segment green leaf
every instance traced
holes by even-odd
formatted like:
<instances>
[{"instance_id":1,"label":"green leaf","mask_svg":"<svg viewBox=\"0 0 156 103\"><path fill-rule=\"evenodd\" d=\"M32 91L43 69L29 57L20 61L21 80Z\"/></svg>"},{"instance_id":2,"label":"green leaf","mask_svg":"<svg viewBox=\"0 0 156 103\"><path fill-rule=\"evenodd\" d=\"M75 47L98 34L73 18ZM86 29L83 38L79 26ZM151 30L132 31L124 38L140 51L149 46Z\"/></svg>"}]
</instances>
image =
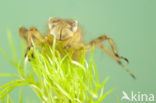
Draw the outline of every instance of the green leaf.
<instances>
[{"instance_id":1,"label":"green leaf","mask_svg":"<svg viewBox=\"0 0 156 103\"><path fill-rule=\"evenodd\" d=\"M19 95L19 103L22 103L22 88L20 88Z\"/></svg>"},{"instance_id":2,"label":"green leaf","mask_svg":"<svg viewBox=\"0 0 156 103\"><path fill-rule=\"evenodd\" d=\"M8 40L11 48L13 59L16 63L17 61L17 54L14 43L12 39L12 35L10 30L7 28L6 32L7 31Z\"/></svg>"},{"instance_id":3,"label":"green leaf","mask_svg":"<svg viewBox=\"0 0 156 103\"><path fill-rule=\"evenodd\" d=\"M107 92L101 97L99 99L97 102L97 103L101 103L103 99L104 99L111 93L116 89L112 89Z\"/></svg>"},{"instance_id":4,"label":"green leaf","mask_svg":"<svg viewBox=\"0 0 156 103\"><path fill-rule=\"evenodd\" d=\"M19 75L18 74L8 73L0 73L0 77L19 77Z\"/></svg>"},{"instance_id":5,"label":"green leaf","mask_svg":"<svg viewBox=\"0 0 156 103\"><path fill-rule=\"evenodd\" d=\"M8 94L7 97L7 103L10 103L10 98Z\"/></svg>"}]
</instances>

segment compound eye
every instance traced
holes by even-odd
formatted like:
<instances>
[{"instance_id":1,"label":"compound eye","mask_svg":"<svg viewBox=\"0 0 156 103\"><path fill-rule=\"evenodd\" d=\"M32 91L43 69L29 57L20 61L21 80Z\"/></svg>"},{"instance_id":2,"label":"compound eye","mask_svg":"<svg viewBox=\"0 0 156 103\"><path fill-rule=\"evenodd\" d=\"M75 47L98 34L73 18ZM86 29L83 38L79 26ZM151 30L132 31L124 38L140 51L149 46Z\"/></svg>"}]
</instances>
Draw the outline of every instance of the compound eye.
<instances>
[{"instance_id":1,"label":"compound eye","mask_svg":"<svg viewBox=\"0 0 156 103\"><path fill-rule=\"evenodd\" d=\"M52 24L54 25L51 25L52 30L56 25Z\"/></svg>"},{"instance_id":2,"label":"compound eye","mask_svg":"<svg viewBox=\"0 0 156 103\"><path fill-rule=\"evenodd\" d=\"M70 27L70 30L73 31L73 27Z\"/></svg>"},{"instance_id":3,"label":"compound eye","mask_svg":"<svg viewBox=\"0 0 156 103\"><path fill-rule=\"evenodd\" d=\"M69 29L73 32L76 32L77 30L77 26L73 26Z\"/></svg>"},{"instance_id":4,"label":"compound eye","mask_svg":"<svg viewBox=\"0 0 156 103\"><path fill-rule=\"evenodd\" d=\"M76 32L77 31L78 23L75 19L74 22L73 21L71 30L74 32Z\"/></svg>"}]
</instances>

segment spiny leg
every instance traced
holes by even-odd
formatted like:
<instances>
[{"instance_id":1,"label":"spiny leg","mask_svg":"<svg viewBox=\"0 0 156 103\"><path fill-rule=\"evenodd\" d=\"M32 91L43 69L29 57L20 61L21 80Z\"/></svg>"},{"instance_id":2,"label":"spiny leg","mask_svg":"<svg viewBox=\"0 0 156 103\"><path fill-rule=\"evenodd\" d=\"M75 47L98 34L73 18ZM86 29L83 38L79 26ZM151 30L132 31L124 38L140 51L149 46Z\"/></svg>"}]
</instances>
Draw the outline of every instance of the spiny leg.
<instances>
[{"instance_id":1,"label":"spiny leg","mask_svg":"<svg viewBox=\"0 0 156 103\"><path fill-rule=\"evenodd\" d=\"M20 27L19 29L19 33L22 38L26 40L25 41L27 42L28 45L28 29L27 29L24 27ZM27 53L30 49L30 47L28 46L25 53L25 58L27 55Z\"/></svg>"},{"instance_id":2,"label":"spiny leg","mask_svg":"<svg viewBox=\"0 0 156 103\"><path fill-rule=\"evenodd\" d=\"M112 52L110 52L110 50L106 47L104 45L100 44L99 47L102 49L116 61L117 61L118 64L127 72L128 72L129 75L134 79L136 79L135 75L131 73L129 69L127 69L125 65L118 59L120 58L116 58L118 57L114 56Z\"/></svg>"},{"instance_id":3,"label":"spiny leg","mask_svg":"<svg viewBox=\"0 0 156 103\"><path fill-rule=\"evenodd\" d=\"M28 50L29 52L32 47L32 41L36 41L42 43L40 42L44 42L44 38L40 33L35 27L31 27L28 31L26 28L22 27L19 29L19 31L20 35L26 40L28 45L27 48L25 55L26 58L28 52ZM32 56L33 58L33 54L32 52Z\"/></svg>"},{"instance_id":4,"label":"spiny leg","mask_svg":"<svg viewBox=\"0 0 156 103\"><path fill-rule=\"evenodd\" d=\"M29 49L30 50L33 46L32 41L35 45L36 46L40 47L43 43L45 41L44 36L42 36L40 32L34 27L31 27L28 32L28 45L27 49ZM34 55L33 54L33 50L31 55L33 58ZM27 51L26 54L27 56Z\"/></svg>"},{"instance_id":5,"label":"spiny leg","mask_svg":"<svg viewBox=\"0 0 156 103\"><path fill-rule=\"evenodd\" d=\"M90 51L90 49L91 51L94 46L96 47L100 47L102 49L116 61L117 61L117 62L127 73L128 71L128 75L129 73L132 77L132 78L136 79L136 77L127 69L125 65L123 65L123 63L119 60L122 59L123 59L128 62L128 60L127 59L123 57L118 55L116 48L112 40L112 39L109 38L105 35L102 36L96 39L91 41L90 43L86 45L86 52ZM100 43L106 40L108 40L110 45L111 45L111 47L113 51L113 53L106 47Z\"/></svg>"},{"instance_id":6,"label":"spiny leg","mask_svg":"<svg viewBox=\"0 0 156 103\"><path fill-rule=\"evenodd\" d=\"M28 32L28 46L32 46L32 40L34 43L40 43L44 42L45 38L44 40L44 36L42 36L40 32L34 27L31 27ZM36 42L36 41L37 41L38 42Z\"/></svg>"},{"instance_id":7,"label":"spiny leg","mask_svg":"<svg viewBox=\"0 0 156 103\"><path fill-rule=\"evenodd\" d=\"M88 50L90 50L92 46L93 45L98 46L98 45L102 43L100 42L103 42L107 40L108 40L108 42L110 45L112 49L113 53L117 58L125 60L127 63L128 61L128 59L122 56L119 56L117 50L113 41L113 40L105 35L104 35L102 36L101 36L93 40L88 44L86 46Z\"/></svg>"},{"instance_id":8,"label":"spiny leg","mask_svg":"<svg viewBox=\"0 0 156 103\"><path fill-rule=\"evenodd\" d=\"M106 41L107 39L112 49L114 54L117 58L125 60L127 62L129 62L128 59L122 56L119 56L115 45L112 39L108 37L105 35L104 35L106 39Z\"/></svg>"},{"instance_id":9,"label":"spiny leg","mask_svg":"<svg viewBox=\"0 0 156 103\"><path fill-rule=\"evenodd\" d=\"M27 34L28 30L24 27L20 27L19 29L19 33L21 37L25 39L27 43L28 34L27 36Z\"/></svg>"}]
</instances>

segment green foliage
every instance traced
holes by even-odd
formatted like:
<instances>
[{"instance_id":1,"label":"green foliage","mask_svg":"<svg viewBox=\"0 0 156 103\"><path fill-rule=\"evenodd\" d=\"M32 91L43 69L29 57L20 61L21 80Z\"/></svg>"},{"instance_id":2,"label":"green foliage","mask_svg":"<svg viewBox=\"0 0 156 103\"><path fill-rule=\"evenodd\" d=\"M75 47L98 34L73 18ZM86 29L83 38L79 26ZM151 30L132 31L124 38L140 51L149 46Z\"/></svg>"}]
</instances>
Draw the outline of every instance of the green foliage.
<instances>
[{"instance_id":1,"label":"green foliage","mask_svg":"<svg viewBox=\"0 0 156 103\"><path fill-rule=\"evenodd\" d=\"M28 53L31 62L28 62L26 58L25 60L24 58L19 61L17 60L17 56L12 39L10 31L8 30L7 34L8 34L9 41L11 45L11 49L13 54L13 61L11 60L5 51L1 48L0 49L2 53L8 60L14 66L18 69L18 73L16 74L7 73L7 74L4 73L0 74L0 76L4 76L6 77L11 76L15 76L19 78L14 80L8 83L1 86L0 87L0 97L5 103L5 97L7 97L7 103L13 102L12 101L9 96L9 94L14 88L24 86L28 86L32 88L33 90L38 96L43 103L99 103L109 95L113 90L113 89L104 93L104 87L106 83L108 80L108 78L105 79L101 85L98 76L97 69L93 61L93 56L94 52L92 52L91 56L90 63L87 62L85 58L85 53L81 56L79 62L73 60L72 61L71 56L73 54L67 53L63 58L57 50L55 50L55 44L54 42L53 48L49 47L44 47L46 48L46 52L45 54L45 49L39 49L34 46L33 50ZM22 92L20 87L20 92L19 103L22 103ZM33 51L34 57L35 58L31 58L32 53Z\"/></svg>"}]
</instances>

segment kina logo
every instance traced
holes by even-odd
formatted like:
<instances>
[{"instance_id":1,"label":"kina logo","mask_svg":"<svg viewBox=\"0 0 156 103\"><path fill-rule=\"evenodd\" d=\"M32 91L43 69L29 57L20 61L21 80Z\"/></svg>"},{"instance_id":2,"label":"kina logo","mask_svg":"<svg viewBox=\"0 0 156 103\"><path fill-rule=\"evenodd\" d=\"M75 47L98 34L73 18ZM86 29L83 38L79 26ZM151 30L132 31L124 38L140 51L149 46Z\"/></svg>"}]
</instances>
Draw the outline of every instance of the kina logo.
<instances>
[{"instance_id":1,"label":"kina logo","mask_svg":"<svg viewBox=\"0 0 156 103\"><path fill-rule=\"evenodd\" d=\"M121 101L131 101L131 102L135 101L133 102L137 101L141 103L142 102L154 102L155 101L155 97L154 94L150 93L144 93L131 91L130 94L131 95L127 95L129 94L124 91L122 91L122 94Z\"/></svg>"}]
</instances>

